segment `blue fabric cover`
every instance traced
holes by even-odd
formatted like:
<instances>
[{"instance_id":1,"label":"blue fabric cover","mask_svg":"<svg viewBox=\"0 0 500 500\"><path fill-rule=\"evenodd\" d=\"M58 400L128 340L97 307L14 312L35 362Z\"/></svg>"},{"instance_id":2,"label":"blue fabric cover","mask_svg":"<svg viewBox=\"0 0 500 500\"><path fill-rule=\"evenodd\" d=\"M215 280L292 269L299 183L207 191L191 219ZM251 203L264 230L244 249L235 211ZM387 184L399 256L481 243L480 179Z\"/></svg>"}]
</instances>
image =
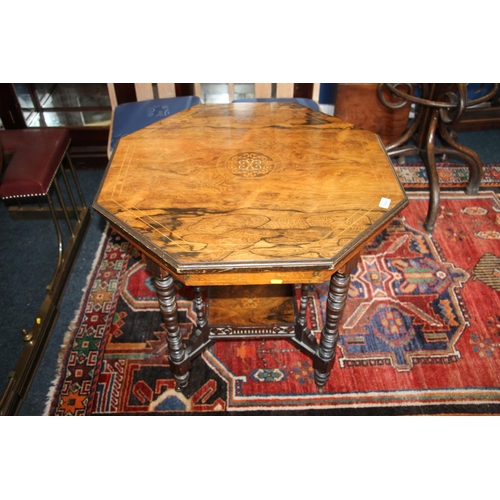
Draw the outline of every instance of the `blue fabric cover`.
<instances>
[{"instance_id":1,"label":"blue fabric cover","mask_svg":"<svg viewBox=\"0 0 500 500\"><path fill-rule=\"evenodd\" d=\"M294 102L301 105L305 106L316 111L321 111L318 105L315 101L311 99L301 98L247 98L245 99L237 99L233 101L233 103L248 102Z\"/></svg>"},{"instance_id":2,"label":"blue fabric cover","mask_svg":"<svg viewBox=\"0 0 500 500\"><path fill-rule=\"evenodd\" d=\"M162 119L201 103L200 98L195 96L165 98L127 103L119 105L115 108L112 127L112 132L110 144L110 150L113 151L119 139L129 134L154 123Z\"/></svg>"},{"instance_id":3,"label":"blue fabric cover","mask_svg":"<svg viewBox=\"0 0 500 500\"><path fill-rule=\"evenodd\" d=\"M479 83L468 83L467 86L468 100L474 100L482 97L492 90L494 84L490 83L481 84ZM500 96L500 88L496 95L496 96Z\"/></svg>"}]
</instances>

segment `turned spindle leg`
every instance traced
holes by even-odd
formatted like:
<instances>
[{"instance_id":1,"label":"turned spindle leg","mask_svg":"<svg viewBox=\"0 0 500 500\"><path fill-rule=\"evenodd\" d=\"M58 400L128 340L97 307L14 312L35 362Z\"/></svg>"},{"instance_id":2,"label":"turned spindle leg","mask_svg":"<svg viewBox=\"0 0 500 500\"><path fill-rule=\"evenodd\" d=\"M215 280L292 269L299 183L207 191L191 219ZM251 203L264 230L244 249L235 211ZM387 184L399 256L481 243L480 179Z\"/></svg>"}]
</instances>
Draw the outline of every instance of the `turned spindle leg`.
<instances>
[{"instance_id":1,"label":"turned spindle leg","mask_svg":"<svg viewBox=\"0 0 500 500\"><path fill-rule=\"evenodd\" d=\"M309 285L305 284L304 283L301 287L301 291L300 308L298 318L298 322L304 329L306 326L306 319L308 299L308 295Z\"/></svg>"},{"instance_id":2,"label":"turned spindle leg","mask_svg":"<svg viewBox=\"0 0 500 500\"><path fill-rule=\"evenodd\" d=\"M318 392L322 393L325 385L329 378L335 357L335 350L338 339L338 328L346 302L350 280L350 275L337 271L331 278L329 292L327 302L326 318L325 325L321 334L320 344L317 353L317 358L315 361L315 378Z\"/></svg>"},{"instance_id":3,"label":"turned spindle leg","mask_svg":"<svg viewBox=\"0 0 500 500\"><path fill-rule=\"evenodd\" d=\"M201 287L194 287L194 299L193 303L195 312L197 316L197 323L193 330L189 340L189 344L187 349L188 357L191 352L207 342L208 338L208 331L205 327L207 324L207 318L206 316Z\"/></svg>"},{"instance_id":4,"label":"turned spindle leg","mask_svg":"<svg viewBox=\"0 0 500 500\"><path fill-rule=\"evenodd\" d=\"M166 325L167 333L167 340L169 351L169 359L176 381L176 390L180 391L188 385L190 363L186 358L186 354L181 332L179 327L177 305L173 278L169 273L164 276L158 277L154 276L154 282L157 293L161 313Z\"/></svg>"},{"instance_id":5,"label":"turned spindle leg","mask_svg":"<svg viewBox=\"0 0 500 500\"><path fill-rule=\"evenodd\" d=\"M201 331L207 323L207 319L205 313L202 295L202 287L194 287L194 309L196 313L197 317L197 323L196 328Z\"/></svg>"}]
</instances>

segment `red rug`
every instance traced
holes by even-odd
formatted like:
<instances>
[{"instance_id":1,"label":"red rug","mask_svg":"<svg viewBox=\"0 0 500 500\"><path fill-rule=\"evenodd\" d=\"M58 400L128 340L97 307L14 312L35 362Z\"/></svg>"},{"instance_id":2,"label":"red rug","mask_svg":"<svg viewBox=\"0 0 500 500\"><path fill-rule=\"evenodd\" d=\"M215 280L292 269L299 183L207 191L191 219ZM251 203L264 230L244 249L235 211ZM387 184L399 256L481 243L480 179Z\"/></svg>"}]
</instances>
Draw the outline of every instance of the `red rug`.
<instances>
[{"instance_id":1,"label":"red rug","mask_svg":"<svg viewBox=\"0 0 500 500\"><path fill-rule=\"evenodd\" d=\"M167 359L166 336L150 276L127 242L110 231L97 259L80 311L61 351L61 365L45 412L50 415L217 414L279 413L366 414L497 413L500 406L500 200L494 192L483 192L476 196L453 193L443 194L435 232L431 238L423 230L423 221L426 214L428 193L413 193L409 205L383 234L367 247L353 276L332 374L323 394L316 393L311 361L285 340L220 341L195 360L189 385L184 394L177 393ZM310 288L308 321L318 335L322 327L327 283ZM180 322L185 334L189 334L196 317L192 307L190 289L179 285Z\"/></svg>"}]
</instances>

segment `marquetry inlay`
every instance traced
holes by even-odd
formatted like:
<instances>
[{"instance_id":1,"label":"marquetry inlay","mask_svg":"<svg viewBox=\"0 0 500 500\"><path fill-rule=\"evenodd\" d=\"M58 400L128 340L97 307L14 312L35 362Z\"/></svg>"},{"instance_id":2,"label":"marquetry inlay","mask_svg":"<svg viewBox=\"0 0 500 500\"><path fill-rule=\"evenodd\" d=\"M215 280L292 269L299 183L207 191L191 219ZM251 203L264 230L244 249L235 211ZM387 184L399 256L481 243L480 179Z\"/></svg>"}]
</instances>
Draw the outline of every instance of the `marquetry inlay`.
<instances>
[{"instance_id":1,"label":"marquetry inlay","mask_svg":"<svg viewBox=\"0 0 500 500\"><path fill-rule=\"evenodd\" d=\"M94 207L137 243L146 254L153 256L180 276L197 274L196 282L201 283L204 272L224 269L225 275L245 268L247 273L257 269L295 271L306 265L312 272L328 270L390 220L408 201L378 136L328 115L292 103L242 103L238 104L198 105L169 117L122 138L116 147ZM291 282L286 273L274 272L271 276L253 277L259 283L268 283L272 280ZM221 276L220 282L230 284L235 278ZM311 279L324 279L318 275Z\"/></svg>"},{"instance_id":2,"label":"marquetry inlay","mask_svg":"<svg viewBox=\"0 0 500 500\"><path fill-rule=\"evenodd\" d=\"M270 157L261 153L251 152L243 152L235 155L228 159L226 163L226 166L233 175L244 177L261 177L266 175L273 171L275 166L275 161Z\"/></svg>"},{"instance_id":3,"label":"marquetry inlay","mask_svg":"<svg viewBox=\"0 0 500 500\"><path fill-rule=\"evenodd\" d=\"M211 327L209 331L210 335L219 337L236 336L247 336L251 337L260 336L273 336L280 337L294 334L294 325L275 325L277 326L267 327L263 326L258 328L254 327L248 327L244 326L238 327L227 326L223 327Z\"/></svg>"}]
</instances>

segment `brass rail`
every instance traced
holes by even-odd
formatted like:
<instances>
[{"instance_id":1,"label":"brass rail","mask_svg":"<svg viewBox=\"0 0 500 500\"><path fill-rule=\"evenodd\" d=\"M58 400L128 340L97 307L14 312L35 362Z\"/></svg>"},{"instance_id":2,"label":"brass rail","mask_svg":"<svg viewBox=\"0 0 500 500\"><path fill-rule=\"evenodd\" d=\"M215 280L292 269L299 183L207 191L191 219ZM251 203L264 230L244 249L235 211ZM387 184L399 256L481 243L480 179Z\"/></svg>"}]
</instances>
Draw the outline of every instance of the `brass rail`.
<instances>
[{"instance_id":1,"label":"brass rail","mask_svg":"<svg viewBox=\"0 0 500 500\"><path fill-rule=\"evenodd\" d=\"M65 207L61 193L57 192L61 207L54 208L48 193L47 198L58 238L58 258L56 267L50 283L47 287L47 292L30 330L23 330L22 338L24 342L23 348L14 368L9 374L7 385L0 399L0 416L16 415L29 390L57 319L59 312L59 306L73 266L84 238L91 216L90 208L85 204L79 183L68 155L68 168L72 173L82 206L77 207L69 186L63 164L60 168L71 200L71 207ZM58 220L61 214L55 213L61 211L68 224L70 236L64 248ZM73 217L75 222L70 222Z\"/></svg>"}]
</instances>

